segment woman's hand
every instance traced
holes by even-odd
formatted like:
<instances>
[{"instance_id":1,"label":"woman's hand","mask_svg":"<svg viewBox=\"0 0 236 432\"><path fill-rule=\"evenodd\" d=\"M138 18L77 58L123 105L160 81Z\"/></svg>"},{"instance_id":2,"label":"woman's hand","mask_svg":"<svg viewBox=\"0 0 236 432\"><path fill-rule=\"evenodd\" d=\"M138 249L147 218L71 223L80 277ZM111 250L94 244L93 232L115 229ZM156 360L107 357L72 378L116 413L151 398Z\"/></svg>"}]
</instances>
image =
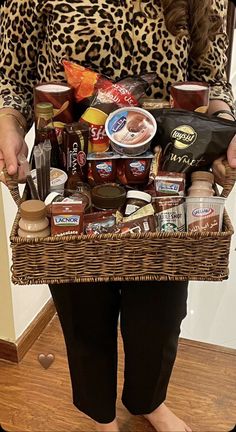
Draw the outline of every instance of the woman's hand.
<instances>
[{"instance_id":1,"label":"woman's hand","mask_svg":"<svg viewBox=\"0 0 236 432\"><path fill-rule=\"evenodd\" d=\"M223 163L226 159L226 157L225 156L221 156L221 157L215 160L212 167L214 176L215 176L215 180L219 185L223 186L225 182L225 178L226 172L225 167ZM236 170L236 134L233 139L231 141L227 151L227 160L231 168L235 168Z\"/></svg>"},{"instance_id":2,"label":"woman's hand","mask_svg":"<svg viewBox=\"0 0 236 432\"><path fill-rule=\"evenodd\" d=\"M20 169L18 170L18 165L17 156L22 152L26 157L28 153L28 149L24 139L24 134L17 121L13 116L2 116L0 119L0 181L4 182L4 176L2 171L5 166L9 175L15 175L18 171L19 180L24 177Z\"/></svg>"}]
</instances>

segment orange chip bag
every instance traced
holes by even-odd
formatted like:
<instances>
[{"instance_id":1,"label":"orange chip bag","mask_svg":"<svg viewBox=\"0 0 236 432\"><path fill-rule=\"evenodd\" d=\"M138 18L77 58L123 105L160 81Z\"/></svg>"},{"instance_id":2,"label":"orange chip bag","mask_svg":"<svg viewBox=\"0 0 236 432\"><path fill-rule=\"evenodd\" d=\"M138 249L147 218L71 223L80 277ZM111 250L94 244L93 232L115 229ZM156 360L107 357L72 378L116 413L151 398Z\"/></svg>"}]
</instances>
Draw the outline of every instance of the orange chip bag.
<instances>
[{"instance_id":1,"label":"orange chip bag","mask_svg":"<svg viewBox=\"0 0 236 432\"><path fill-rule=\"evenodd\" d=\"M75 63L65 60L62 61L64 67L67 81L74 89L76 101L79 102L86 98L93 96L96 90L96 83L102 82L107 79L99 74L89 69Z\"/></svg>"}]
</instances>

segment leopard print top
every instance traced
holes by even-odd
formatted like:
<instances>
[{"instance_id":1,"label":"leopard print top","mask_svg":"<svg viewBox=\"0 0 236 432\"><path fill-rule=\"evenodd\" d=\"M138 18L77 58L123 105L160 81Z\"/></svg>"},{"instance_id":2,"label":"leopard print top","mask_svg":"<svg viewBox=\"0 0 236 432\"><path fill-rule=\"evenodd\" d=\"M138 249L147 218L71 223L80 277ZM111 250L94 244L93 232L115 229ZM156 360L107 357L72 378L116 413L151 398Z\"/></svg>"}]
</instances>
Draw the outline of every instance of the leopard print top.
<instances>
[{"instance_id":1,"label":"leopard print top","mask_svg":"<svg viewBox=\"0 0 236 432\"><path fill-rule=\"evenodd\" d=\"M211 98L224 100L232 106L233 98L230 84L227 82L225 72L227 37L225 33L218 34L211 43L207 58L200 62L191 62L188 57L191 41L187 34L178 39L167 31L160 0L128 0L6 0L1 9L0 22L0 107L13 107L21 112L30 124L32 119L32 104L33 86L40 81L58 80L66 81L61 61L65 58L76 61L113 79L132 73L137 74L144 72L156 71L158 77L147 95L168 100L170 84L176 81L190 80L205 81L211 85ZM217 13L225 17L226 9L224 0L212 0Z\"/></svg>"}]
</instances>

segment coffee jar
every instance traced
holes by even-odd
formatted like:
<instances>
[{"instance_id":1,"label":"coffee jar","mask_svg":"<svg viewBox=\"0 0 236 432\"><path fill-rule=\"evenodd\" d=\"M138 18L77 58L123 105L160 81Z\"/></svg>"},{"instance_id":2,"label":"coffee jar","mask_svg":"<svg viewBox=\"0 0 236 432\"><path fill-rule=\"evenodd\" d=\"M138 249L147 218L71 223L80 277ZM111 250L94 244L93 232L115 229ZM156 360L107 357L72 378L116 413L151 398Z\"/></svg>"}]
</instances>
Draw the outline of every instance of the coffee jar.
<instances>
[{"instance_id":1,"label":"coffee jar","mask_svg":"<svg viewBox=\"0 0 236 432\"><path fill-rule=\"evenodd\" d=\"M18 234L20 237L33 238L40 238L49 236L50 234L49 222L46 216L46 206L42 201L38 200L29 200L22 203L20 207L20 213L21 217L19 221L19 225Z\"/></svg>"}]
</instances>

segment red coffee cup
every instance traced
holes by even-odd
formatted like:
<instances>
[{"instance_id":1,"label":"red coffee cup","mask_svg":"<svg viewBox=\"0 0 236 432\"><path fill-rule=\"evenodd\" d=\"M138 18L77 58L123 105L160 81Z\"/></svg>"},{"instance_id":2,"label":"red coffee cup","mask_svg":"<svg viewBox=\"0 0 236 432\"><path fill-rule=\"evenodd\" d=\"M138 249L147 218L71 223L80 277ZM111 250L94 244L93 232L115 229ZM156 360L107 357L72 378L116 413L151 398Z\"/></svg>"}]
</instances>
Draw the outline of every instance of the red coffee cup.
<instances>
[{"instance_id":1,"label":"red coffee cup","mask_svg":"<svg viewBox=\"0 0 236 432\"><path fill-rule=\"evenodd\" d=\"M67 84L58 82L40 82L34 89L34 101L35 107L39 103L44 102L48 102L52 103L54 110L54 122L71 123L73 120L73 107L74 99L73 90L71 86Z\"/></svg>"},{"instance_id":2,"label":"red coffee cup","mask_svg":"<svg viewBox=\"0 0 236 432\"><path fill-rule=\"evenodd\" d=\"M176 108L183 109L191 111L196 111L205 113L207 111L209 103L209 85L204 82L184 81L186 82L178 82L172 85L170 89L170 94L171 98L170 102L172 108Z\"/></svg>"}]
</instances>

